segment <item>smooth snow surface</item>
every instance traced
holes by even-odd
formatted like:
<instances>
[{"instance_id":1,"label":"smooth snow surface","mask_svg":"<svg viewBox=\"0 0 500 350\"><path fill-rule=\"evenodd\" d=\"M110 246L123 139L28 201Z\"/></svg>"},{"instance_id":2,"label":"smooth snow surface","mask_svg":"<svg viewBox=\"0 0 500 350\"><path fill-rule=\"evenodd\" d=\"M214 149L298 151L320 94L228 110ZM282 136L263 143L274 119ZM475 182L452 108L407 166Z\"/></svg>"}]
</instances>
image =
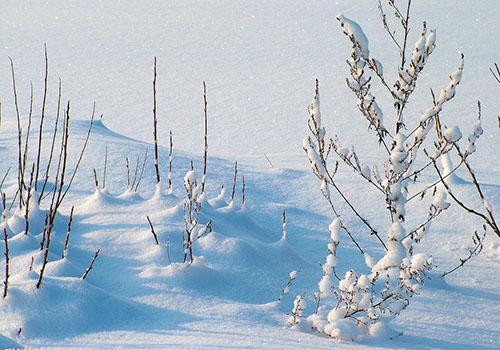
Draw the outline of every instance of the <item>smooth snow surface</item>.
<instances>
[{"instance_id":1,"label":"smooth snow surface","mask_svg":"<svg viewBox=\"0 0 500 350\"><path fill-rule=\"evenodd\" d=\"M376 145L366 134L366 126L345 83L349 45L335 19L339 12L361 24L370 44L370 54L384 64L384 75L393 74L392 66L397 66L397 52L389 49L387 36L379 22L376 1L179 1L4 1L0 5L0 95L3 107L0 131L0 175L12 164L16 168L17 137L8 56L14 59L22 114L28 114L30 78L35 86L35 112L34 125L38 125L43 81L43 42L49 48L50 74L47 126L54 120L57 98L57 76L63 77L63 98L72 100L70 150L78 152L85 138L93 101L104 120L97 120L82 165L57 221L50 260L41 290L34 288L42 258L39 246L44 206L40 210L31 236L20 233L24 221L14 216L10 219L12 264L10 293L6 300L0 300L0 349L11 347L93 349L123 348L146 349L390 349L500 349L500 245L493 235L487 236L484 253L444 280L439 275L456 265L472 243L471 236L480 223L453 206L435 222L419 250L432 254L436 267L421 291L392 326L404 334L392 340L384 339L383 329L373 331L381 336L347 343L286 325L297 294L305 293L306 315L311 313L328 242L341 236L335 264L342 274L355 261L359 270L379 260L383 253L352 216L344 219L358 234L358 241L371 252L363 258L342 232L329 233L332 218L301 146L307 130L307 106L314 92L314 78L320 78L322 121L330 137L338 133L346 147L354 141L367 162L377 158ZM437 29L435 50L419 81L405 119L419 120L423 110L432 106L428 88L444 89L463 51L466 60L456 99L441 112L450 138L469 135L471 120L475 120L477 99L482 100L484 132L472 161L494 214L500 217L500 144L496 118L500 111L500 90L487 68L500 60L500 42L496 35L500 10L497 0L421 1L414 3L412 41L418 37L419 20L426 20L429 29ZM193 158L196 177L201 180L203 140L203 79L208 83L209 157L206 198L203 202L199 228L212 219L213 229L194 242L195 261L188 267L182 264L183 180ZM337 176L349 198L377 225L382 225L381 208L374 206L375 194L348 169L341 167ZM161 191L156 191L152 153L152 56L158 56L158 91ZM148 147L149 155L139 193L126 191L126 156L134 167ZM174 132L174 192L167 195L168 131ZM474 200L474 189L464 173L452 183L463 198ZM93 168L101 178L106 146L108 153L107 190L94 190ZM68 216L73 204L75 212L68 257L61 260ZM235 201L230 201L234 160L240 163ZM79 279L98 247L102 250L87 280ZM14 169L1 190L13 196L17 182ZM291 271L298 271L289 293L277 301ZM246 178L246 205L241 205L241 174ZM161 243L156 245L146 217L150 217ZM286 209L286 239L282 239L282 209ZM28 269L34 256L34 272ZM377 97L381 107L388 101ZM417 209L426 218L426 208ZM0 260L2 281L4 260Z\"/></svg>"}]
</instances>

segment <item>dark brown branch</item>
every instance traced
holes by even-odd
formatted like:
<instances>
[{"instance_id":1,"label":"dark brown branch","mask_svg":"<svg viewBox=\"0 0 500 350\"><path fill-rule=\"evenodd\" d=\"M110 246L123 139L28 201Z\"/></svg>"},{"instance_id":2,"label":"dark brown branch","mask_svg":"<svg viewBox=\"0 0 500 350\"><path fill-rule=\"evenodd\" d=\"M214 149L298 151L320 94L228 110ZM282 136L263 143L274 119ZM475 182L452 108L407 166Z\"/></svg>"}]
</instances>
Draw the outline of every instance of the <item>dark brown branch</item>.
<instances>
[{"instance_id":1,"label":"dark brown branch","mask_svg":"<svg viewBox=\"0 0 500 350\"><path fill-rule=\"evenodd\" d=\"M157 118L156 95L156 91L157 69L157 61L155 55L154 60L154 67L153 90L153 126L154 148L154 165L156 173L156 183L160 183L159 159L158 148L157 125Z\"/></svg>"},{"instance_id":2,"label":"dark brown branch","mask_svg":"<svg viewBox=\"0 0 500 350\"><path fill-rule=\"evenodd\" d=\"M401 52L402 50L401 46L395 38L393 33L390 28L387 21L386 15L383 9L381 2L381 0L379 0L378 3L378 7L380 14L382 23L384 27L384 28L389 35L392 40Z\"/></svg>"},{"instance_id":3,"label":"dark brown branch","mask_svg":"<svg viewBox=\"0 0 500 350\"><path fill-rule=\"evenodd\" d=\"M127 179L127 189L130 189L130 171L129 160L127 156L126 158L126 163Z\"/></svg>"},{"instance_id":4,"label":"dark brown branch","mask_svg":"<svg viewBox=\"0 0 500 350\"><path fill-rule=\"evenodd\" d=\"M86 137L76 165L74 169L69 182L61 198L61 202L63 201L72 184L78 170L87 146L93 126L94 122L95 112L95 103L94 101L92 114L89 127L87 131ZM102 114L101 117L102 119Z\"/></svg>"},{"instance_id":5,"label":"dark brown branch","mask_svg":"<svg viewBox=\"0 0 500 350\"><path fill-rule=\"evenodd\" d=\"M0 183L0 192L6 179L12 167L13 166L9 166L9 167L3 177Z\"/></svg>"},{"instance_id":6,"label":"dark brown branch","mask_svg":"<svg viewBox=\"0 0 500 350\"><path fill-rule=\"evenodd\" d=\"M475 256L479 255L481 252L483 248L483 242L486 236L486 227L483 225L484 232L482 236L479 236L478 232L476 230L473 235L472 239L474 243L474 248L469 250L468 255L464 258L460 258L460 263L456 266L450 270L442 274L443 277L452 273L456 271L462 267Z\"/></svg>"},{"instance_id":7,"label":"dark brown branch","mask_svg":"<svg viewBox=\"0 0 500 350\"><path fill-rule=\"evenodd\" d=\"M234 170L233 183L232 188L231 201L234 201L236 187L237 177L238 169L237 165L237 161L235 161Z\"/></svg>"},{"instance_id":8,"label":"dark brown branch","mask_svg":"<svg viewBox=\"0 0 500 350\"><path fill-rule=\"evenodd\" d=\"M287 232L286 227L286 209L283 209L282 212L282 239L286 239Z\"/></svg>"},{"instance_id":9,"label":"dark brown branch","mask_svg":"<svg viewBox=\"0 0 500 350\"><path fill-rule=\"evenodd\" d=\"M494 63L494 64L496 71L495 71L490 67L489 69L496 81L500 84L500 69L497 63Z\"/></svg>"},{"instance_id":10,"label":"dark brown branch","mask_svg":"<svg viewBox=\"0 0 500 350\"><path fill-rule=\"evenodd\" d=\"M61 258L63 259L67 256L68 252L70 236L72 227L73 216L74 210L74 206L72 206L68 222L67 232L64 244L64 246Z\"/></svg>"},{"instance_id":11,"label":"dark brown branch","mask_svg":"<svg viewBox=\"0 0 500 350\"><path fill-rule=\"evenodd\" d=\"M407 4L406 15L404 21L404 26L403 24L404 32L403 47L401 53L401 64L400 69L404 71L404 66L406 62L405 55L406 57L406 50L408 38L409 30L410 9L412 0L408 0Z\"/></svg>"},{"instance_id":12,"label":"dark brown branch","mask_svg":"<svg viewBox=\"0 0 500 350\"><path fill-rule=\"evenodd\" d=\"M35 169L35 165L33 162L32 167L30 174L30 180L28 189L27 193L27 197L25 207L25 235L27 235L29 230L29 222L30 224L29 217L29 208L30 202L32 195L33 178Z\"/></svg>"},{"instance_id":13,"label":"dark brown branch","mask_svg":"<svg viewBox=\"0 0 500 350\"><path fill-rule=\"evenodd\" d=\"M95 262L100 252L100 249L98 249L95 254L90 263L90 264L80 279L85 280L90 272L93 268Z\"/></svg>"},{"instance_id":14,"label":"dark brown branch","mask_svg":"<svg viewBox=\"0 0 500 350\"><path fill-rule=\"evenodd\" d=\"M445 188L447 192L456 203L461 207L468 212L477 216L483 219L486 224L491 227L497 236L500 237L500 232L496 224L495 220L492 220L484 214L477 211L468 206L463 202L453 193L451 189L445 181L443 176L437 165L434 159L433 165L439 177L441 182ZM488 215L490 212L488 209L487 211ZM475 181L477 180L472 180Z\"/></svg>"},{"instance_id":15,"label":"dark brown branch","mask_svg":"<svg viewBox=\"0 0 500 350\"><path fill-rule=\"evenodd\" d=\"M8 294L9 274L10 262L10 258L8 240L7 216L6 202L6 198L5 193L2 193L3 215L2 214L4 227L3 228L4 247L5 265L5 273L4 282L3 298L6 298Z\"/></svg>"},{"instance_id":16,"label":"dark brown branch","mask_svg":"<svg viewBox=\"0 0 500 350\"><path fill-rule=\"evenodd\" d=\"M41 285L46 267L49 257L49 253L51 241L51 235L53 224L53 216L55 219L55 212L52 206L48 215L47 213L46 220L46 224L44 228L43 235L45 243L43 263L39 274L39 278L35 287L38 289L42 286ZM43 240L42 242L42 248L43 246Z\"/></svg>"},{"instance_id":17,"label":"dark brown branch","mask_svg":"<svg viewBox=\"0 0 500 350\"><path fill-rule=\"evenodd\" d=\"M98 179L97 175L96 170L97 169L93 168L93 171L95 184L96 191L99 187Z\"/></svg>"},{"instance_id":18,"label":"dark brown branch","mask_svg":"<svg viewBox=\"0 0 500 350\"><path fill-rule=\"evenodd\" d=\"M244 176L242 176L242 207L245 204L246 200L246 177Z\"/></svg>"},{"instance_id":19,"label":"dark brown branch","mask_svg":"<svg viewBox=\"0 0 500 350\"><path fill-rule=\"evenodd\" d=\"M158 245L160 244L158 238L157 234L151 221L148 215L147 218L147 219L150 226L151 232L155 240L157 246Z\"/></svg>"}]
</instances>

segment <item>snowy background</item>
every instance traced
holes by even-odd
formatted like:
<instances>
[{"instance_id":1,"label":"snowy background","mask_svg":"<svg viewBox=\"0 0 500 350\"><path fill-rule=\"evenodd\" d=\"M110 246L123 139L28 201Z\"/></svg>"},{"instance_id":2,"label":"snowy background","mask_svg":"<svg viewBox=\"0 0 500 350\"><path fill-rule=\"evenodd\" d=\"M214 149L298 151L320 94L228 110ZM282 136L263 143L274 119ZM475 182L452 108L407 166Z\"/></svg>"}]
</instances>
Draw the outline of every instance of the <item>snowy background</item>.
<instances>
[{"instance_id":1,"label":"snowy background","mask_svg":"<svg viewBox=\"0 0 500 350\"><path fill-rule=\"evenodd\" d=\"M63 78L63 100L71 99L74 137L71 147L78 151L83 141L94 100L104 123L97 123L76 182L61 212L66 215L75 204L75 229L70 262L52 265L46 284L37 295L26 272L13 278L12 296L0 306L0 333L23 346L55 348L251 348L413 348L494 349L500 347L500 249L492 234L487 240L485 252L447 280L448 284L429 282L394 326L405 334L396 340L338 344L327 337L287 329L285 319L296 293L313 294L320 276L328 239L327 226L331 219L301 146L307 127L306 108L313 94L315 77L320 80L324 124L331 134L340 133L345 143L355 142L368 159L377 159L376 144L367 134L351 93L346 86L348 45L334 16L341 12L360 23L369 37L371 54L384 63L387 72L398 65L398 53L390 48L374 0L342 1L26 1L4 0L0 5L0 97L2 102L1 175L14 161L17 135L8 56L14 59L22 115L28 114L30 79L35 87L35 114L39 116L44 74L43 43L47 43L50 61L48 116L55 116L57 97L57 77ZM429 88L443 88L462 51L465 56L464 76L456 99L445 108L445 119L450 124L465 125L475 117L477 99L482 100L484 134L472 162L498 217L500 201L500 144L496 118L500 111L500 88L487 69L500 59L500 42L497 35L500 9L496 0L433 1L423 0L413 3L411 42L416 38L422 20L437 31L437 47L418 84L418 90L407 114L417 116L430 101ZM215 198L222 183L230 188L233 161L241 162L240 173L247 177L248 204L244 212L212 208L203 214L214 221L214 234L199 242L194 252L205 259L185 272L166 267L165 252L156 250L145 216L149 215L164 241L182 230L182 214L172 198L149 199L154 191L154 168L148 161L142 187L142 198L115 198L126 188L125 157L141 156L152 140L152 65L155 54L158 60L158 113L163 175L165 171L169 130L173 132L175 145L175 195L182 197L182 178L192 158L199 169L203 147L203 106L202 81L207 81L209 108L209 198ZM457 209L444 214L423 248L432 251L439 272L453 267L470 242L470 235L477 224ZM363 185L345 168L338 174L347 192L373 221L383 209L371 206L369 195L355 196ZM102 171L105 146L109 149L108 195L94 195L92 168ZM290 294L279 304L275 303L290 270L303 268ZM103 251L85 285L75 281L98 247ZM19 255L26 253L12 269L27 271L33 242L18 242ZM281 209L288 211L288 242L280 242ZM349 262L356 250L349 246L342 251L341 261ZM363 245L374 244L368 237L359 237ZM16 178L12 175L6 185L15 186ZM471 189L464 183L462 193L467 196ZM15 334L22 325L21 337Z\"/></svg>"}]
</instances>

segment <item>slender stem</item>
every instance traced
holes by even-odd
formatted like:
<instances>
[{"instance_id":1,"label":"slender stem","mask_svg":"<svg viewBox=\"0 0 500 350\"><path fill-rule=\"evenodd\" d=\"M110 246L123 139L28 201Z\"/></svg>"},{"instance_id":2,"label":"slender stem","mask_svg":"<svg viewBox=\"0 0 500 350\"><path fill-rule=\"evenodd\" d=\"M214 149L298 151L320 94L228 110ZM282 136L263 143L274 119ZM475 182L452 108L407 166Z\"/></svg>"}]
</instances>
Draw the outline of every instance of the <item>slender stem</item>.
<instances>
[{"instance_id":1,"label":"slender stem","mask_svg":"<svg viewBox=\"0 0 500 350\"><path fill-rule=\"evenodd\" d=\"M157 183L160 183L159 158L158 151L157 124L157 114L156 95L156 91L157 69L157 60L155 55L154 60L154 67L153 90L153 126L154 148L154 164L156 173L156 177Z\"/></svg>"},{"instance_id":2,"label":"slender stem","mask_svg":"<svg viewBox=\"0 0 500 350\"><path fill-rule=\"evenodd\" d=\"M204 108L204 152L203 173L202 182L201 187L202 185L201 192L204 193L205 191L206 177L207 171L207 167L208 145L208 127L207 106L207 101L206 84L204 80L203 84L203 88Z\"/></svg>"},{"instance_id":3,"label":"slender stem","mask_svg":"<svg viewBox=\"0 0 500 350\"><path fill-rule=\"evenodd\" d=\"M40 159L42 151L42 140L43 126L45 115L46 102L47 98L48 82L48 60L47 47L46 43L44 44L45 68L44 89L42 106L40 123L39 128L38 146L37 153L36 169L35 178L35 190L37 190L39 174L40 163Z\"/></svg>"}]
</instances>

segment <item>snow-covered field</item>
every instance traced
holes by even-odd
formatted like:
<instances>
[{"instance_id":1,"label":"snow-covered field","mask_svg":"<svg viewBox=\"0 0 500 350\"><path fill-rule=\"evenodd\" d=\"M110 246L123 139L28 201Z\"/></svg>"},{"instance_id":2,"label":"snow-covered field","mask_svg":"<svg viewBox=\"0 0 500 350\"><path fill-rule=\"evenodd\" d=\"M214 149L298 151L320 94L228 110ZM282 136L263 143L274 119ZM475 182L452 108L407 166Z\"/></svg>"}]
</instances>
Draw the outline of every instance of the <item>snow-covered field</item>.
<instances>
[{"instance_id":1,"label":"snow-covered field","mask_svg":"<svg viewBox=\"0 0 500 350\"><path fill-rule=\"evenodd\" d=\"M60 348L259 349L308 348L383 349L496 349L500 347L500 243L490 230L483 253L444 280L439 275L457 264L471 242L471 233L481 224L454 206L438 219L418 249L432 254L436 266L421 291L392 326L404 334L392 340L367 338L353 342L338 342L324 335L289 329L286 321L296 295L304 292L311 312L329 237L328 226L332 218L302 150L302 139L307 133L307 107L314 93L314 78L320 79L323 121L330 134L342 134L344 143L354 143L367 161L378 161L376 142L369 136L345 81L350 48L334 16L341 12L360 23L369 37L371 53L384 63L386 71L397 65L398 55L391 47L377 14L377 1L176 1L4 1L0 6L0 95L2 106L0 133L0 175L13 166L2 188L11 199L17 188L17 129L8 56L14 59L23 126L28 122L30 79L35 89L32 145L36 144L43 89L44 65L43 44L47 42L50 68L46 125L52 125L56 114L58 77L62 77L63 101L71 100L70 151L69 169L73 169L85 138L94 100L98 114L81 167L56 220L50 259L40 290L35 287L43 258L40 243L45 208L32 210L33 222L30 235L18 234L9 239L12 258L9 296L0 302L0 347ZM500 8L496 0L430 1L414 1L412 41L416 38L422 20L437 31L437 47L421 77L407 114L418 117L429 99L429 88L441 89L456 66L461 51L465 56L464 75L455 99L444 109L447 120L456 125L470 125L476 114L476 101L482 100L484 134L478 142L478 150L471 161L498 218L500 202L500 147L497 117L500 113L500 88L487 68L500 61L500 42L497 37ZM203 80L207 82L209 123L208 202L202 206L200 222L213 221L213 231L194 243L195 262L189 268L178 263L182 258L184 178L192 159L199 178L203 152ZM155 191L155 175L152 160L152 67L155 54L158 60L158 122L161 174L166 179L169 131L174 135L174 192L169 194L164 180L161 194ZM337 177L348 196L378 227L384 223L376 197L350 169L341 166ZM124 193L127 185L126 156L133 166L147 148L149 153L139 194ZM347 239L339 251L339 269L362 268L354 246ZM68 257L61 259L70 207L75 207ZM101 180L106 149L108 153L106 191L95 191L93 168ZM358 241L379 259L383 253L371 236L359 234ZM460 195L474 201L474 191L464 172L457 173L467 181L456 184ZM297 279L281 301L277 301L290 271L300 269ZM233 161L239 161L236 200L230 205ZM23 231L22 211L8 219L11 233ZM338 203L351 227L362 228L343 203ZM80 279L97 249L101 251L87 279ZM281 210L287 210L287 238L281 239ZM246 205L241 207L241 174L246 178ZM146 216L150 217L162 244L156 246ZM427 182L435 180L431 172L422 178ZM218 195L221 184L226 186L225 196ZM47 126L44 137L51 139L51 130ZM389 99L378 102L390 108Z\"/></svg>"}]
</instances>

